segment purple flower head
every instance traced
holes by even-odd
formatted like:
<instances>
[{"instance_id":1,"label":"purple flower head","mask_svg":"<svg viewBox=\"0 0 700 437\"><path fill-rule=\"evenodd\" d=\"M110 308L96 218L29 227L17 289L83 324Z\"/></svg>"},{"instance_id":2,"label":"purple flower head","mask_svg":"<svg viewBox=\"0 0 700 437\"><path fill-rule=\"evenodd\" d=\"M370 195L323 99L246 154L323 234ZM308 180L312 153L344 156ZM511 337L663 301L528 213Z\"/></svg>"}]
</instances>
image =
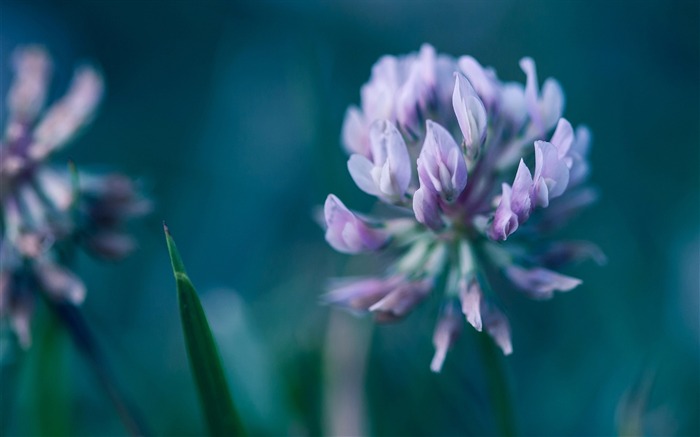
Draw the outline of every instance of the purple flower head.
<instances>
[{"instance_id":1,"label":"purple flower head","mask_svg":"<svg viewBox=\"0 0 700 437\"><path fill-rule=\"evenodd\" d=\"M340 252L353 254L356 253L376 250L382 247L388 240L388 235L384 232L377 229L373 229L366 223L345 207L345 206L335 195L329 195L325 203L324 210L325 219L327 227L326 232L326 239L330 245Z\"/></svg>"},{"instance_id":2,"label":"purple flower head","mask_svg":"<svg viewBox=\"0 0 700 437\"><path fill-rule=\"evenodd\" d=\"M77 244L101 258L122 259L136 246L124 229L126 220L149 212L150 204L139 194L135 184L122 175L107 176L69 169L65 162L53 167L47 162L54 152L63 147L90 122L101 100L104 86L101 74L91 66L78 66L66 93L54 103L45 108L51 72L51 61L46 51L38 45L18 48L12 55L13 80L6 96L7 118L0 148L0 320L8 319L22 346L27 347L31 344L30 321L36 293L41 292L53 300L78 305L85 299L86 288L79 276L65 263L57 246L63 250Z\"/></svg>"},{"instance_id":3,"label":"purple flower head","mask_svg":"<svg viewBox=\"0 0 700 437\"><path fill-rule=\"evenodd\" d=\"M434 331L435 355L430 368L439 371L464 322L489 335L507 356L512 350L510 322L499 304L510 290L492 289L484 272L500 272L517 288L536 299L550 298L555 291L569 291L581 281L554 270L586 257L603 258L589 243L548 244L545 238L595 199L595 191L585 184L589 171L587 159L591 135L586 127L575 128L563 117L564 94L556 79L546 79L540 90L534 60L525 58L519 63L526 76L525 83L500 81L495 70L466 55L458 58L438 53L426 44L418 52L402 56L384 56L374 65L369 82L362 87L360 107L350 107L346 113L342 136L349 157L348 170L358 188L390 206L391 215L378 214L362 220L331 195L326 202L327 241L336 249L347 254L373 250L395 258L383 277L357 280L332 287L326 300L361 313L373 314L378 321L393 321L404 317L440 283L446 303ZM464 319L451 308L459 301Z\"/></svg>"}]
</instances>

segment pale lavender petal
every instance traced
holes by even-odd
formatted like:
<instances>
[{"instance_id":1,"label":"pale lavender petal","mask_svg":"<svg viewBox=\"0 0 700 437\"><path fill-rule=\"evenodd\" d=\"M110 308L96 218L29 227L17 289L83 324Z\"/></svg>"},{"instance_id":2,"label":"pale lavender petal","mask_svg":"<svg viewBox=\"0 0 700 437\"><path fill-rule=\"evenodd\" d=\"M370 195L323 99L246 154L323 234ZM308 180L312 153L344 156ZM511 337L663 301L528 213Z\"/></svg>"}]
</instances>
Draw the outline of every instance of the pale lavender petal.
<instances>
[{"instance_id":1,"label":"pale lavender petal","mask_svg":"<svg viewBox=\"0 0 700 437\"><path fill-rule=\"evenodd\" d=\"M462 311L466 318L467 322L471 324L479 333L482 329L482 321L481 310L483 294L477 281L475 280L469 282L462 280L460 284L460 290L459 295Z\"/></svg>"},{"instance_id":2,"label":"pale lavender petal","mask_svg":"<svg viewBox=\"0 0 700 437\"><path fill-rule=\"evenodd\" d=\"M534 124L542 129L542 118L539 109L539 94L537 74L534 61L530 57L526 57L520 60L520 67L526 73L525 101L528 112Z\"/></svg>"},{"instance_id":3,"label":"pale lavender petal","mask_svg":"<svg viewBox=\"0 0 700 437\"><path fill-rule=\"evenodd\" d=\"M514 128L517 129L521 127L527 116L528 112L525 95L525 91L522 85L518 83L511 82L503 84L501 91L501 95L499 103L499 111L510 120Z\"/></svg>"},{"instance_id":4,"label":"pale lavender petal","mask_svg":"<svg viewBox=\"0 0 700 437\"><path fill-rule=\"evenodd\" d=\"M568 291L581 284L582 280L571 277L543 268L539 267L528 269L515 265L510 265L505 270L506 276L519 288L527 292L532 297L538 299L548 299L552 297L554 291Z\"/></svg>"},{"instance_id":5,"label":"pale lavender petal","mask_svg":"<svg viewBox=\"0 0 700 437\"><path fill-rule=\"evenodd\" d=\"M324 210L325 219L327 227L325 237L329 244L338 251L345 253L357 253L367 251L373 251L378 249L385 245L388 239L388 235L384 232L380 230L371 228L354 214L346 208L344 204L334 195L329 195L325 203Z\"/></svg>"},{"instance_id":6,"label":"pale lavender petal","mask_svg":"<svg viewBox=\"0 0 700 437\"><path fill-rule=\"evenodd\" d=\"M444 223L440 215L439 208L439 202L436 195L424 187L420 187L414 194L413 199L413 208L417 221L434 230L438 230L444 226Z\"/></svg>"},{"instance_id":7,"label":"pale lavender petal","mask_svg":"<svg viewBox=\"0 0 700 437\"><path fill-rule=\"evenodd\" d=\"M588 150L590 146L591 136L589 129L584 126L579 126L576 130L575 138L569 154L572 159L572 165L570 171L570 176L569 187L573 187L581 184L587 178L589 171L589 165L587 159Z\"/></svg>"},{"instance_id":8,"label":"pale lavender petal","mask_svg":"<svg viewBox=\"0 0 700 437\"><path fill-rule=\"evenodd\" d=\"M533 178L534 183L533 190L534 190L533 197L536 201L537 205L545 207L548 206L550 200L559 196L565 192L569 179L569 170L565 160L559 158L558 152L557 148L550 143L543 141L536 141L534 145L535 147L535 174Z\"/></svg>"},{"instance_id":9,"label":"pale lavender petal","mask_svg":"<svg viewBox=\"0 0 700 437\"><path fill-rule=\"evenodd\" d=\"M545 80L542 90L540 105L540 109L542 116L543 129L546 131L552 128L560 118L563 113L564 107L564 96L562 88L556 80L550 78Z\"/></svg>"},{"instance_id":10,"label":"pale lavender petal","mask_svg":"<svg viewBox=\"0 0 700 437\"><path fill-rule=\"evenodd\" d=\"M452 83L453 74L458 68L455 59L449 56L443 55L438 55L436 65L436 79L435 90L436 100L433 108L439 113L441 117L450 117L452 109L449 106L452 96L454 87Z\"/></svg>"},{"instance_id":11,"label":"pale lavender petal","mask_svg":"<svg viewBox=\"0 0 700 437\"><path fill-rule=\"evenodd\" d=\"M492 338L502 351L504 355L510 355L513 351L511 339L511 331L509 322L506 316L497 308L493 305L486 303L484 303L481 310L482 318L485 330Z\"/></svg>"},{"instance_id":12,"label":"pale lavender petal","mask_svg":"<svg viewBox=\"0 0 700 437\"><path fill-rule=\"evenodd\" d=\"M472 151L480 147L484 140L486 133L487 116L484 105L477 95L475 90L465 76L459 73L455 73L455 84L452 103L464 140L467 150Z\"/></svg>"},{"instance_id":13,"label":"pale lavender petal","mask_svg":"<svg viewBox=\"0 0 700 437\"><path fill-rule=\"evenodd\" d=\"M51 62L47 53L42 47L34 46L29 46L17 50L13 55L12 61L15 77L7 94L7 106L12 119L21 123L29 123L33 121L44 105L51 71Z\"/></svg>"},{"instance_id":14,"label":"pale lavender petal","mask_svg":"<svg viewBox=\"0 0 700 437\"><path fill-rule=\"evenodd\" d=\"M578 262L590 259L600 265L607 263L607 258L601 249L596 245L587 241L561 241L550 244L545 251L536 257L537 262L553 269L574 262Z\"/></svg>"},{"instance_id":15,"label":"pale lavender petal","mask_svg":"<svg viewBox=\"0 0 700 437\"><path fill-rule=\"evenodd\" d=\"M396 117L398 122L410 132L416 132L420 123L420 111L428 106L434 94L436 75L436 54L434 48L428 44L424 44L421 48L419 53L411 62L406 80L400 87L397 98L396 111Z\"/></svg>"},{"instance_id":16,"label":"pale lavender petal","mask_svg":"<svg viewBox=\"0 0 700 437\"><path fill-rule=\"evenodd\" d=\"M574 141L574 131L572 125L564 118L560 118L558 122L555 130L549 142L557 148L559 158L565 157L568 153Z\"/></svg>"},{"instance_id":17,"label":"pale lavender petal","mask_svg":"<svg viewBox=\"0 0 700 437\"><path fill-rule=\"evenodd\" d=\"M81 304L84 300L86 293L85 286L80 278L68 270L52 262L40 262L35 267L35 272L44 291L52 298L58 301L67 301L75 305Z\"/></svg>"},{"instance_id":18,"label":"pale lavender petal","mask_svg":"<svg viewBox=\"0 0 700 437\"><path fill-rule=\"evenodd\" d=\"M82 67L77 70L67 94L59 101L49 108L47 113L34 131L35 140L30 149L30 156L37 160L41 159L70 139L83 125L87 123L95 110L102 96L103 90L103 83L101 75L95 70L89 67Z\"/></svg>"},{"instance_id":19,"label":"pale lavender petal","mask_svg":"<svg viewBox=\"0 0 700 437\"><path fill-rule=\"evenodd\" d=\"M511 208L518 218L518 222L522 223L526 221L532 211L533 205L530 197L533 187L533 179L530 171L524 163L523 159L521 158L512 187L511 200Z\"/></svg>"},{"instance_id":20,"label":"pale lavender petal","mask_svg":"<svg viewBox=\"0 0 700 437\"><path fill-rule=\"evenodd\" d=\"M374 166L372 162L364 156L359 154L354 154L350 156L347 165L348 169L351 176L356 185L363 191L371 195L379 195L380 191L372 176Z\"/></svg>"},{"instance_id":21,"label":"pale lavender petal","mask_svg":"<svg viewBox=\"0 0 700 437\"><path fill-rule=\"evenodd\" d=\"M370 146L367 134L367 125L363 115L357 107L352 106L347 109L343 123L342 130L342 142L347 152L351 154L359 154L367 158L370 158Z\"/></svg>"},{"instance_id":22,"label":"pale lavender petal","mask_svg":"<svg viewBox=\"0 0 700 437\"><path fill-rule=\"evenodd\" d=\"M538 88L538 82L536 69L534 61L531 58L528 57L521 59L520 64L521 68L527 75L525 93L525 99L529 114L534 126L539 134L543 134L553 127L562 115L564 106L564 97L562 89L556 80L549 78L544 82L541 94Z\"/></svg>"},{"instance_id":23,"label":"pale lavender petal","mask_svg":"<svg viewBox=\"0 0 700 437\"><path fill-rule=\"evenodd\" d=\"M392 199L402 197L408 188L411 178L411 163L407 147L401 134L392 122L381 120L373 123L370 133L370 139L374 164L377 169L378 176L373 179L382 194Z\"/></svg>"},{"instance_id":24,"label":"pale lavender petal","mask_svg":"<svg viewBox=\"0 0 700 437\"><path fill-rule=\"evenodd\" d=\"M457 311L449 304L443 312L436 326L433 337L433 343L435 351L430 367L433 372L438 373L441 371L448 351L461 333L462 321Z\"/></svg>"},{"instance_id":25,"label":"pale lavender petal","mask_svg":"<svg viewBox=\"0 0 700 437\"><path fill-rule=\"evenodd\" d=\"M384 297L405 279L399 276L392 276L388 278L372 278L348 279L342 280L331 286L331 290L323 296L323 301L330 304L338 305L359 311L367 311L373 305Z\"/></svg>"},{"instance_id":26,"label":"pale lavender petal","mask_svg":"<svg viewBox=\"0 0 700 437\"><path fill-rule=\"evenodd\" d=\"M366 121L369 124L379 119L385 119L394 120L395 97L399 87L399 62L394 56L383 56L372 68L370 81L361 88L362 111Z\"/></svg>"},{"instance_id":27,"label":"pale lavender petal","mask_svg":"<svg viewBox=\"0 0 700 437\"><path fill-rule=\"evenodd\" d=\"M43 193L59 211L66 211L72 204L74 196L70 181L65 173L60 173L50 168L41 168L36 174L38 183Z\"/></svg>"},{"instance_id":28,"label":"pale lavender petal","mask_svg":"<svg viewBox=\"0 0 700 437\"><path fill-rule=\"evenodd\" d=\"M509 235L516 231L519 225L517 215L511 210L511 189L509 185L503 182L502 187L502 193L500 202L496 210L492 224L488 231L490 239L497 240L506 240Z\"/></svg>"},{"instance_id":29,"label":"pale lavender petal","mask_svg":"<svg viewBox=\"0 0 700 437\"><path fill-rule=\"evenodd\" d=\"M379 322L392 322L400 319L407 315L414 307L427 297L430 292L432 287L432 283L427 280L407 282L401 284L368 309L375 314L375 319Z\"/></svg>"},{"instance_id":30,"label":"pale lavender petal","mask_svg":"<svg viewBox=\"0 0 700 437\"><path fill-rule=\"evenodd\" d=\"M463 56L459 58L458 63L460 69L471 83L485 105L490 111L498 101L500 91L498 82L494 71L490 68L486 69L480 63L470 56Z\"/></svg>"},{"instance_id":31,"label":"pale lavender petal","mask_svg":"<svg viewBox=\"0 0 700 437\"><path fill-rule=\"evenodd\" d=\"M17 336L18 341L21 347L26 350L32 345L31 324L31 320L34 309L34 298L32 294L23 291L14 301L10 314L10 322L14 331Z\"/></svg>"},{"instance_id":32,"label":"pale lavender petal","mask_svg":"<svg viewBox=\"0 0 700 437\"><path fill-rule=\"evenodd\" d=\"M428 185L446 201L450 202L457 198L464 189L467 182L467 172L466 163L459 147L447 130L438 124L428 120L426 124L426 137L418 161L419 178L421 186Z\"/></svg>"}]
</instances>

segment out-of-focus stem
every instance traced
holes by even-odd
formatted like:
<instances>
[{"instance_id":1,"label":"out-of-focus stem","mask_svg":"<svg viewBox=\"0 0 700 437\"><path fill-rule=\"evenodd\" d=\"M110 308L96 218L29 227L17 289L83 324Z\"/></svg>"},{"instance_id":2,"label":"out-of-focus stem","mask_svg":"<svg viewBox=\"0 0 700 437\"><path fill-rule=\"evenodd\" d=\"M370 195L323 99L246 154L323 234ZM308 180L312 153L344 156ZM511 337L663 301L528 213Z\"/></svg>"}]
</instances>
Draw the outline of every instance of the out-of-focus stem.
<instances>
[{"instance_id":1,"label":"out-of-focus stem","mask_svg":"<svg viewBox=\"0 0 700 437\"><path fill-rule=\"evenodd\" d=\"M478 335L481 348L481 355L487 381L488 388L499 429L499 435L511 437L516 435L516 428L515 424L514 413L508 381L508 376L505 370L504 358L500 350L490 337L484 333Z\"/></svg>"},{"instance_id":2,"label":"out-of-focus stem","mask_svg":"<svg viewBox=\"0 0 700 437\"><path fill-rule=\"evenodd\" d=\"M343 313L335 311L331 312L324 350L324 384L323 423L325 435L346 436L368 435L365 396L365 377L372 330L372 324L361 320L355 319Z\"/></svg>"},{"instance_id":3,"label":"out-of-focus stem","mask_svg":"<svg viewBox=\"0 0 700 437\"><path fill-rule=\"evenodd\" d=\"M113 404L126 430L133 436L144 436L148 434L147 429L132 405L126 401L123 395L116 385L112 374L98 348L96 342L88 325L77 307L68 303L49 302L51 308L62 322L72 338L76 346L87 360L93 369L100 384Z\"/></svg>"}]
</instances>

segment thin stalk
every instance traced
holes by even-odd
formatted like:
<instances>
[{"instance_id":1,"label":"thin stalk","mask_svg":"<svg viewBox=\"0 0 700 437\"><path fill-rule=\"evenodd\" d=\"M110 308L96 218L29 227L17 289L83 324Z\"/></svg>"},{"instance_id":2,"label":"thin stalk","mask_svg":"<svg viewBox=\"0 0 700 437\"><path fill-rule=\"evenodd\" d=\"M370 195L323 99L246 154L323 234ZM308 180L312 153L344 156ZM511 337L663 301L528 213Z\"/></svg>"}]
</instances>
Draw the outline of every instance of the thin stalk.
<instances>
[{"instance_id":1,"label":"thin stalk","mask_svg":"<svg viewBox=\"0 0 700 437\"><path fill-rule=\"evenodd\" d=\"M490 337L483 333L478 336L481 349L482 362L486 374L487 384L499 429L499 434L503 436L510 437L517 435L514 416L514 411L508 381L508 376L505 371L504 358L500 350Z\"/></svg>"},{"instance_id":2,"label":"thin stalk","mask_svg":"<svg viewBox=\"0 0 700 437\"><path fill-rule=\"evenodd\" d=\"M481 333L478 337L481 353L482 364L486 375L487 385L499 430L499 435L509 437L517 436L514 409L512 402L508 376L502 351L491 336L486 333ZM486 299L494 297L494 293L486 276L486 272L478 260L489 259L484 254L484 248L479 246L467 245L465 250L473 263L473 271Z\"/></svg>"},{"instance_id":3,"label":"thin stalk","mask_svg":"<svg viewBox=\"0 0 700 437\"><path fill-rule=\"evenodd\" d=\"M48 302L51 308L63 323L77 347L92 367L100 384L115 407L121 421L131 436L144 436L149 434L140 416L132 405L125 399L123 394L117 387L113 376L103 356L98 349L95 339L85 319L77 307L68 303Z\"/></svg>"}]
</instances>

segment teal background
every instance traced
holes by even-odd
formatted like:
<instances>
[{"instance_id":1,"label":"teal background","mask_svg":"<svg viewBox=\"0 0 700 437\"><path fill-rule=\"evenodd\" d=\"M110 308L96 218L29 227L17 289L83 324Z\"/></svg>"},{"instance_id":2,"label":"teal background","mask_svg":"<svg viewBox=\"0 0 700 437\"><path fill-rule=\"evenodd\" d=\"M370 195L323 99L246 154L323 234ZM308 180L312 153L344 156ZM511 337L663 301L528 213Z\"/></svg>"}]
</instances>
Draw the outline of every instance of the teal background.
<instances>
[{"instance_id":1,"label":"teal background","mask_svg":"<svg viewBox=\"0 0 700 437\"><path fill-rule=\"evenodd\" d=\"M415 52L424 41L451 55L469 54L497 70L501 79L525 81L517 62L523 55L535 58L541 80L551 75L561 82L567 97L566 117L574 123L587 123L593 132L592 183L599 188L601 200L562 232L561 236L598 242L610 260L603 268L587 262L566 271L585 280L575 291L536 303L505 289L515 351L506 361L521 435L616 435L616 410L624 394L647 375L654 375L646 415L648 435L700 435L700 195L700 2L613 1L259 2L71 1L60 2L4 1L0 7L3 96L7 86L9 53L18 43L44 43L55 57L54 97L61 95L77 61L97 62L106 77L107 95L92 126L56 159L73 159L80 168L118 169L140 179L156 205L152 216L132 226L139 239L139 250L121 264L103 265L83 256L78 267L90 290L83 309L111 361L120 384L159 435L196 435L204 429L186 359L161 221L167 220L214 327L236 399L255 430L266 426L274 434L317 435L327 433L327 392L334 381L327 370L327 335L334 322L348 338L372 337L359 397L366 419L363 431L375 435L492 435L496 433L474 330L465 329L439 376L428 371L439 292L401 324L372 327L370 319L357 319L318 304L327 277L380 270L372 258L349 258L328 248L313 215L330 191L356 210L369 211L373 200L356 188L346 170L339 139L344 108L359 101L359 89L379 55ZM65 341L62 397L36 399L38 351L5 353L1 394L3 435L36 434L37 407L43 403L63 416L72 435L112 435L125 433L87 366Z\"/></svg>"}]
</instances>

